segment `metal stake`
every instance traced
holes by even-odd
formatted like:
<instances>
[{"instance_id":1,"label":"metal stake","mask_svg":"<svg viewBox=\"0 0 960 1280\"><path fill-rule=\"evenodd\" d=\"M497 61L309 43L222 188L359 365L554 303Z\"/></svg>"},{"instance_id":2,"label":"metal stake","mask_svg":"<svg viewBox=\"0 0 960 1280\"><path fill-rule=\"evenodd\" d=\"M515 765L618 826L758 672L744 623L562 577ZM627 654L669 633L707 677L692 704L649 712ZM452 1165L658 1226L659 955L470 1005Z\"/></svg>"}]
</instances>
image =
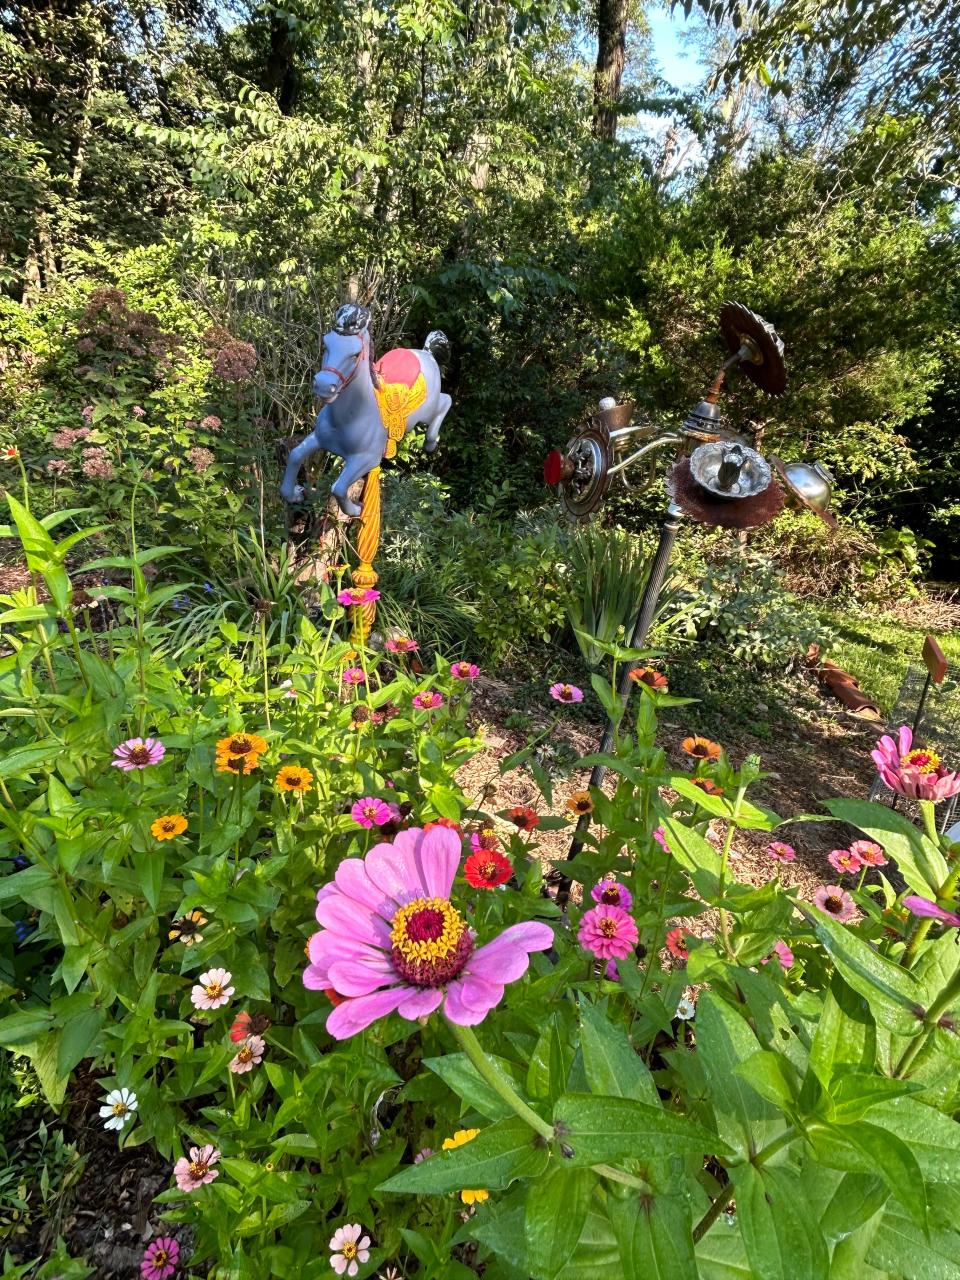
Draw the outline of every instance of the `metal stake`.
<instances>
[{"instance_id":1,"label":"metal stake","mask_svg":"<svg viewBox=\"0 0 960 1280\"><path fill-rule=\"evenodd\" d=\"M642 647L654 619L683 512L671 501L661 528L659 542L653 559L630 642L630 648L638 649ZM580 817L567 857L568 861L576 857L583 847L583 839L590 824L590 814L584 814ZM634 686L629 674L632 665L628 663L624 667L618 682L617 692L621 705L625 711ZM572 880L561 873L558 878L556 902L562 909L567 905ZM617 726L611 719L607 725L598 748L600 754L607 754L612 748ZM608 771L606 766L597 763L590 774L590 787L600 787Z\"/></svg>"}]
</instances>

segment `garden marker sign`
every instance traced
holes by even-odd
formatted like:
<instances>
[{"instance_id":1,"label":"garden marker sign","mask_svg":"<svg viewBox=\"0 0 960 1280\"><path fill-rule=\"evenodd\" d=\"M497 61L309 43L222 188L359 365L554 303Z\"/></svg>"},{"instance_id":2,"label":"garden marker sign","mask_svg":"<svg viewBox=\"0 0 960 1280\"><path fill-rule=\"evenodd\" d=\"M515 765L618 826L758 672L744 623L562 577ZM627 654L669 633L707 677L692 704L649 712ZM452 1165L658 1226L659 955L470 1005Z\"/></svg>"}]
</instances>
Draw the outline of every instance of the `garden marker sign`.
<instances>
[{"instance_id":1,"label":"garden marker sign","mask_svg":"<svg viewBox=\"0 0 960 1280\"><path fill-rule=\"evenodd\" d=\"M338 307L332 330L323 336L323 365L313 380L313 393L320 406L313 431L291 450L279 492L288 504L301 503L308 495L298 478L301 466L319 449L343 458L343 466L330 491L344 515L361 521L356 548L360 563L351 576L357 588L371 589L378 579L372 563L380 535L380 503L379 480L381 460L395 456L398 444L411 425L426 424L425 450L432 453L438 444L441 425L453 402L441 389L441 374L437 356L443 357L450 348L446 336L437 329L427 335L422 349L395 348L375 363L373 359L369 309L353 302ZM375 608L373 602L356 606L354 633L365 639L372 624ZM358 504L350 495L351 487L363 480L363 491Z\"/></svg>"}]
</instances>

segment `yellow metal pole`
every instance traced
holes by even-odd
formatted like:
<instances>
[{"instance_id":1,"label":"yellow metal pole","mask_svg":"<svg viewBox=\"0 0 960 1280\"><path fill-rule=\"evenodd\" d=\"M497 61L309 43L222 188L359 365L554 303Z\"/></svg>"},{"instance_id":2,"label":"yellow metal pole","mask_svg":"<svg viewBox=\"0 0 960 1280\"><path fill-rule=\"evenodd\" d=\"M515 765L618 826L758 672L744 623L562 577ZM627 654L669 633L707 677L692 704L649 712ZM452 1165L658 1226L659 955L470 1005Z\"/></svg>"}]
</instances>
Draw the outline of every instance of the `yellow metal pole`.
<instances>
[{"instance_id":1,"label":"yellow metal pole","mask_svg":"<svg viewBox=\"0 0 960 1280\"><path fill-rule=\"evenodd\" d=\"M360 528L356 544L356 551L360 562L351 574L352 584L358 588L374 588L379 578L372 563L379 544L381 523L380 468L376 467L366 476L361 504ZM365 642L372 628L376 612L375 601L368 604L353 607L353 640L360 643Z\"/></svg>"}]
</instances>

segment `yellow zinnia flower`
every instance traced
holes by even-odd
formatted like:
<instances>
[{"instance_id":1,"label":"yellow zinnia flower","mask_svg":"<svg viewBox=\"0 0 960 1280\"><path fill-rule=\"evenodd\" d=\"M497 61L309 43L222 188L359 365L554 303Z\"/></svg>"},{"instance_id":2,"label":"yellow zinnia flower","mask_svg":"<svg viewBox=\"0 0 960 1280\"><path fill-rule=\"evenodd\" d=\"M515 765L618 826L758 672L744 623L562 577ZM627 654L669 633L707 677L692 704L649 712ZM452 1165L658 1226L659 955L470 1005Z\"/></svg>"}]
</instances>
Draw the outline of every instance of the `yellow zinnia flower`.
<instances>
[{"instance_id":1,"label":"yellow zinnia flower","mask_svg":"<svg viewBox=\"0 0 960 1280\"><path fill-rule=\"evenodd\" d=\"M276 784L281 791L290 792L304 793L311 789L313 782L313 775L308 769L295 765L286 765L281 768L276 776Z\"/></svg>"},{"instance_id":2,"label":"yellow zinnia flower","mask_svg":"<svg viewBox=\"0 0 960 1280\"><path fill-rule=\"evenodd\" d=\"M228 773L249 775L258 765L258 757L254 755L233 756L219 753L216 758L216 773Z\"/></svg>"},{"instance_id":3,"label":"yellow zinnia flower","mask_svg":"<svg viewBox=\"0 0 960 1280\"><path fill-rule=\"evenodd\" d=\"M152 823L150 828L151 832L157 840L164 840L173 839L187 829L188 823L185 817L178 814L161 816Z\"/></svg>"},{"instance_id":4,"label":"yellow zinnia flower","mask_svg":"<svg viewBox=\"0 0 960 1280\"><path fill-rule=\"evenodd\" d=\"M453 1137L444 1140L442 1146L444 1150L455 1149L473 1140L480 1132L479 1128L463 1129L456 1131ZM467 1205L485 1202L489 1197L489 1191L482 1189L464 1189L460 1191L461 1201Z\"/></svg>"},{"instance_id":5,"label":"yellow zinnia flower","mask_svg":"<svg viewBox=\"0 0 960 1280\"><path fill-rule=\"evenodd\" d=\"M267 751L268 745L265 739L257 735L241 731L217 741L216 752L218 757L258 756Z\"/></svg>"},{"instance_id":6,"label":"yellow zinnia flower","mask_svg":"<svg viewBox=\"0 0 960 1280\"><path fill-rule=\"evenodd\" d=\"M593 803L588 791L581 791L575 793L568 798L566 802L566 807L572 812L579 815L592 813L593 809Z\"/></svg>"}]
</instances>

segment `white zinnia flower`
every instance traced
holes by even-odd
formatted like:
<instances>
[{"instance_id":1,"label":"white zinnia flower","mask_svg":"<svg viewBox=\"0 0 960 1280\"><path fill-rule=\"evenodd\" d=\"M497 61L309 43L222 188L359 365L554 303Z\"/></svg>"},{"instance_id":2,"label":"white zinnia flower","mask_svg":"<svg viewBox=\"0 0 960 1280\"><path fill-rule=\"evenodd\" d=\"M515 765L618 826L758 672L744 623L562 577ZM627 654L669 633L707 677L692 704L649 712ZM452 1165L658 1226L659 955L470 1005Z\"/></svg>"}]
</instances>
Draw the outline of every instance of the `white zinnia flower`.
<instances>
[{"instance_id":1,"label":"white zinnia flower","mask_svg":"<svg viewBox=\"0 0 960 1280\"><path fill-rule=\"evenodd\" d=\"M692 1020L695 1016L696 1010L696 1006L694 1002L687 998L682 998L679 1002L676 1012L675 1017L682 1020Z\"/></svg>"},{"instance_id":2,"label":"white zinnia flower","mask_svg":"<svg viewBox=\"0 0 960 1280\"><path fill-rule=\"evenodd\" d=\"M370 1257L369 1248L371 1241L368 1235L362 1235L363 1229L359 1223L345 1225L337 1229L329 1243L332 1254L330 1261L332 1267L337 1274L352 1277L358 1274L359 1264L366 1263Z\"/></svg>"},{"instance_id":3,"label":"white zinnia flower","mask_svg":"<svg viewBox=\"0 0 960 1280\"><path fill-rule=\"evenodd\" d=\"M110 1130L121 1130L129 1117L137 1108L138 1104L137 1095L126 1087L109 1091L98 1113L104 1120L104 1128Z\"/></svg>"}]
</instances>

